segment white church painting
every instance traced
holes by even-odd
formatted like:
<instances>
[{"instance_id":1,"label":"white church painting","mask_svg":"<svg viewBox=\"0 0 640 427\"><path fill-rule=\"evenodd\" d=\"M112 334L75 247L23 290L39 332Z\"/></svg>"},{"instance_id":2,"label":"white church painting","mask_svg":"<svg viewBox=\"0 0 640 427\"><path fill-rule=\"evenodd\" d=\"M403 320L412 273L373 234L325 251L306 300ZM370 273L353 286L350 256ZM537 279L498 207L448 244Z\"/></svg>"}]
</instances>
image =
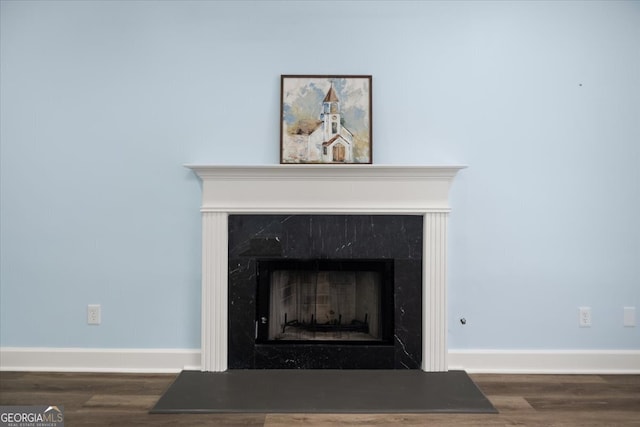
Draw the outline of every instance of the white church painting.
<instances>
[{"instance_id":1,"label":"white church painting","mask_svg":"<svg viewBox=\"0 0 640 427\"><path fill-rule=\"evenodd\" d=\"M281 163L372 163L371 112L371 76L314 76L282 75L281 83Z\"/></svg>"}]
</instances>

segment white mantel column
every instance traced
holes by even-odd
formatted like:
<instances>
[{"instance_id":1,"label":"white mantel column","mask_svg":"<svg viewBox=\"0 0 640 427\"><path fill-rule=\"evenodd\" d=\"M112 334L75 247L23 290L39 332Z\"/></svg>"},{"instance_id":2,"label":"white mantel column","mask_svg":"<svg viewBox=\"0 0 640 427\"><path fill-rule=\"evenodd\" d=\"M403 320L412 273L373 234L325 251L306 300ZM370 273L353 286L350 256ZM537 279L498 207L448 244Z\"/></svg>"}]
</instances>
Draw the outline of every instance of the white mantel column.
<instances>
[{"instance_id":1,"label":"white mantel column","mask_svg":"<svg viewBox=\"0 0 640 427\"><path fill-rule=\"evenodd\" d=\"M228 332L228 214L223 212L210 212L202 210L203 227L202 240L202 285L201 360L201 371L221 372L227 370Z\"/></svg>"},{"instance_id":2,"label":"white mantel column","mask_svg":"<svg viewBox=\"0 0 640 427\"><path fill-rule=\"evenodd\" d=\"M429 212L424 215L423 230L423 279L422 330L423 334L422 371L448 371L447 354L447 302L446 298L447 240L447 230L448 212Z\"/></svg>"}]
</instances>

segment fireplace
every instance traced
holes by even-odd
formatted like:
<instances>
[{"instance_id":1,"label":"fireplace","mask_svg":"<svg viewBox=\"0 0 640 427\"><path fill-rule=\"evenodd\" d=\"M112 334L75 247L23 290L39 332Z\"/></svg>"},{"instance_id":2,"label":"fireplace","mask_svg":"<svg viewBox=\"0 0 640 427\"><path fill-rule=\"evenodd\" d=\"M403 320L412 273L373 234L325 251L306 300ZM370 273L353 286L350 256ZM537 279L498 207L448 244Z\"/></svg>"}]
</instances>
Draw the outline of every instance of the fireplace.
<instances>
[{"instance_id":1,"label":"fireplace","mask_svg":"<svg viewBox=\"0 0 640 427\"><path fill-rule=\"evenodd\" d=\"M262 214L258 215L230 215L228 221L229 237L229 308L228 367L234 369L419 369L422 363L422 281L423 217L419 215L364 215L360 214L286 215Z\"/></svg>"},{"instance_id":2,"label":"fireplace","mask_svg":"<svg viewBox=\"0 0 640 427\"><path fill-rule=\"evenodd\" d=\"M202 366L202 371L223 371L236 365L236 340L251 342L253 357L288 359L287 348L311 348L329 358L357 359L363 346L387 365L393 361L396 367L418 367L427 371L447 371L446 318L446 243L450 185L462 166L312 165L232 166L188 165L202 180ZM356 339L340 340L329 339L281 341L256 334L257 324L256 300L258 283L255 277L241 286L251 286L254 298L236 295L235 279L244 275L261 275L260 268L275 271L267 262L284 259L301 264L283 268L308 274L311 268L308 263L326 259L333 263L353 259L375 263L384 260L392 262L394 280L393 339L384 334L358 343ZM347 242L333 247L334 253L291 255L277 243L283 237L265 232L248 231L242 247L233 245L232 229L236 217L244 220L253 217L283 216L294 222L309 216L317 222L336 215L344 219L365 217L382 220L387 216L419 221L421 225L419 251L421 259L397 257L379 253L365 253L370 247L383 251L396 236L377 238L375 242L361 245L365 252L345 255L354 247ZM398 322L398 297L403 305L402 293L413 286L419 291L406 300L418 304L418 327ZM397 366L411 359L397 357L406 344L397 333L405 330L418 337L419 358L408 352L418 363L408 366ZM316 274L346 270L354 266L338 267L334 264L319 266ZM319 247L313 242L304 239L288 241L295 247ZM346 324L359 318L347 319L344 313L343 318L335 317L321 323ZM247 303L255 305L244 311L246 316L239 316L233 309ZM368 267L362 269L369 274L385 271L386 267ZM293 319L313 330L309 319ZM243 322L242 332L236 332L233 322ZM382 283L381 300L387 299ZM294 352L291 356L299 359L304 357ZM280 352L275 357L271 351ZM367 323L374 321L367 316Z\"/></svg>"}]
</instances>

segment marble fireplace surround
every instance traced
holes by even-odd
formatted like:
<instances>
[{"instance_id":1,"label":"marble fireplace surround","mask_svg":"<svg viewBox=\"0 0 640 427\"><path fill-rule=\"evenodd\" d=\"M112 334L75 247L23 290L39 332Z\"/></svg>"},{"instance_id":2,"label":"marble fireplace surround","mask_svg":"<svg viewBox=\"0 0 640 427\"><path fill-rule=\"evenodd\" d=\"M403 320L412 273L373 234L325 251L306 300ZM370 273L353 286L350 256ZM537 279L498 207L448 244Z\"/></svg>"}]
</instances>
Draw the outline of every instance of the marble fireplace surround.
<instances>
[{"instance_id":1,"label":"marble fireplace surround","mask_svg":"<svg viewBox=\"0 0 640 427\"><path fill-rule=\"evenodd\" d=\"M455 176L464 166L327 165L218 166L185 164L202 179L202 303L201 326L201 371L227 371L228 364L228 215L233 214L391 214L423 215L423 262L422 371L447 371L446 281L447 261L446 255L449 191Z\"/></svg>"}]
</instances>

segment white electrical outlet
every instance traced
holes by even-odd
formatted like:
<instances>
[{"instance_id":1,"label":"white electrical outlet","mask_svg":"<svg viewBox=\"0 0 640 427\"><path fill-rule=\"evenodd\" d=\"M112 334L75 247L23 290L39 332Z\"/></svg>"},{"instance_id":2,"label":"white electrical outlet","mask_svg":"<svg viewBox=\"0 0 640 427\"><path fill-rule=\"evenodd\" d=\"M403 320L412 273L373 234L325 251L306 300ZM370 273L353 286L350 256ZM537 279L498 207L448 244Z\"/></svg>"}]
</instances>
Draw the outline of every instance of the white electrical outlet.
<instances>
[{"instance_id":1,"label":"white electrical outlet","mask_svg":"<svg viewBox=\"0 0 640 427\"><path fill-rule=\"evenodd\" d=\"M98 304L89 304L87 308L87 323L91 325L100 325L101 321L101 306Z\"/></svg>"},{"instance_id":2,"label":"white electrical outlet","mask_svg":"<svg viewBox=\"0 0 640 427\"><path fill-rule=\"evenodd\" d=\"M591 308L589 307L579 307L579 326L582 327L591 327L592 320L591 319Z\"/></svg>"},{"instance_id":3,"label":"white electrical outlet","mask_svg":"<svg viewBox=\"0 0 640 427\"><path fill-rule=\"evenodd\" d=\"M624 327L635 327L636 325L636 308L634 307L625 307L623 308L624 312L624 319L623 323Z\"/></svg>"}]
</instances>

